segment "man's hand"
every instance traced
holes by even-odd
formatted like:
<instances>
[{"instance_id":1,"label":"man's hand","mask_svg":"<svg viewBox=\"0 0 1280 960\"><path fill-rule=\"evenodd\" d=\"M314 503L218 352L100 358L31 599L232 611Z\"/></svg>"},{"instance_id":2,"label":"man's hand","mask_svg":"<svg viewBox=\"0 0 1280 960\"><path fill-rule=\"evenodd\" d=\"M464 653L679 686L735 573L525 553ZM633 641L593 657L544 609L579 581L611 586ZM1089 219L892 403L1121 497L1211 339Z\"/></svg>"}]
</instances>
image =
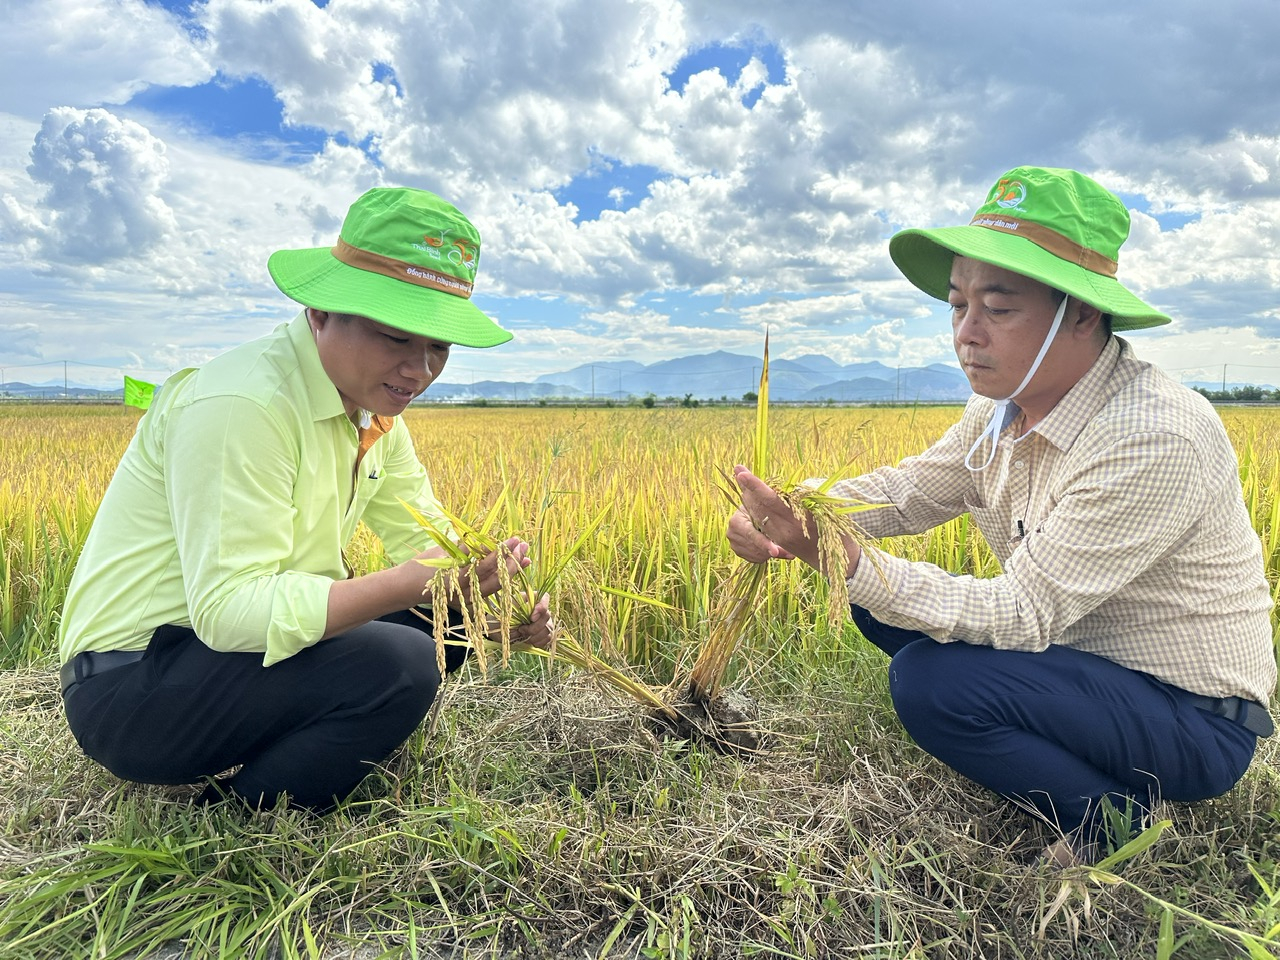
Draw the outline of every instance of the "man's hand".
<instances>
[{"instance_id":1,"label":"man's hand","mask_svg":"<svg viewBox=\"0 0 1280 960\"><path fill-rule=\"evenodd\" d=\"M458 611L465 602L478 618L485 615L481 599L500 591L504 577L500 573L500 564L505 565L508 579L530 564L528 544L517 537L510 537L475 563L477 591L473 586L471 572L436 564L449 556L439 547L433 547L394 567L334 582L330 585L323 638L331 637L395 611L409 609L423 602L429 584L441 577L446 579L435 583L435 590L427 602L446 600L449 607ZM536 640L549 628L540 620L535 620L529 635ZM433 561L425 565L418 561Z\"/></svg>"},{"instance_id":2,"label":"man's hand","mask_svg":"<svg viewBox=\"0 0 1280 960\"><path fill-rule=\"evenodd\" d=\"M755 476L743 465L734 467L734 478L742 494L743 506L730 517L726 533L727 540L734 553L748 562L759 563L772 559L799 559L823 573L819 555L817 523L811 515L803 522L771 487ZM845 567L845 576L851 576L859 561L861 550L851 538L845 538L844 545L848 561Z\"/></svg>"},{"instance_id":3,"label":"man's hand","mask_svg":"<svg viewBox=\"0 0 1280 960\"><path fill-rule=\"evenodd\" d=\"M726 535L732 550L740 557L757 564L772 559L801 559L815 566L817 558L816 525L810 521L807 538L803 527L790 508L774 490L743 466L734 467L734 478L742 494L743 505L730 519Z\"/></svg>"},{"instance_id":4,"label":"man's hand","mask_svg":"<svg viewBox=\"0 0 1280 960\"><path fill-rule=\"evenodd\" d=\"M497 548L482 556L474 565L474 571L463 572L455 569L427 568L433 570L433 575L451 578L444 590L452 609L460 609L463 603L473 607L479 599L496 594L502 587L504 578L500 571L500 564L505 566L508 580L532 562L528 556L529 544L514 535L501 542ZM445 555L440 548L434 547L416 556L414 560L435 559ZM472 595L476 585L479 593L478 598Z\"/></svg>"},{"instance_id":5,"label":"man's hand","mask_svg":"<svg viewBox=\"0 0 1280 960\"><path fill-rule=\"evenodd\" d=\"M513 627L510 633L510 638L513 643L524 643L544 649L549 648L556 625L549 612L549 597L544 594L535 605L530 623Z\"/></svg>"}]
</instances>

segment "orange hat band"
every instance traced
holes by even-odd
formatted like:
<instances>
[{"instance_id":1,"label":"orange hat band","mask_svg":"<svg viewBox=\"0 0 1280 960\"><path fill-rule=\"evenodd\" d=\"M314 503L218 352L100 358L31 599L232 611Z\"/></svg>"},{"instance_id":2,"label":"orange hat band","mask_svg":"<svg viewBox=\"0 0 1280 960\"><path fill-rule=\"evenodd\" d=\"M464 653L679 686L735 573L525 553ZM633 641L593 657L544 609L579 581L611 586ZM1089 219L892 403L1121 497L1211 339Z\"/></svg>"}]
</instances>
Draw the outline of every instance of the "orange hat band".
<instances>
[{"instance_id":1,"label":"orange hat band","mask_svg":"<svg viewBox=\"0 0 1280 960\"><path fill-rule=\"evenodd\" d=\"M473 284L431 269L355 247L340 238L331 251L336 259L350 266L466 299L472 296Z\"/></svg>"},{"instance_id":2,"label":"orange hat band","mask_svg":"<svg viewBox=\"0 0 1280 960\"><path fill-rule=\"evenodd\" d=\"M1036 222L995 214L978 214L971 222L970 226L978 226L1026 238L1049 253L1092 272L1114 278L1118 269L1118 263L1093 250L1076 243L1067 237Z\"/></svg>"}]
</instances>

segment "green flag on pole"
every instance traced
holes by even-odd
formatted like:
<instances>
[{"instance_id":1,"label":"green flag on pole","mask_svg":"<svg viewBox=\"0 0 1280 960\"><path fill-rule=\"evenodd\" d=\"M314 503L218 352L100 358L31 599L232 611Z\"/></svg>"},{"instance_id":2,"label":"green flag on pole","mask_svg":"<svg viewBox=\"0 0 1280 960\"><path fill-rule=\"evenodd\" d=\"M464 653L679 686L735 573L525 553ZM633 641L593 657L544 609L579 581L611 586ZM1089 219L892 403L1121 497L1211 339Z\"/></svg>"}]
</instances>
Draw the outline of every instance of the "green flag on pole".
<instances>
[{"instance_id":1,"label":"green flag on pole","mask_svg":"<svg viewBox=\"0 0 1280 960\"><path fill-rule=\"evenodd\" d=\"M125 374L123 400L124 404L136 407L145 410L149 408L157 385L145 381L134 379Z\"/></svg>"}]
</instances>

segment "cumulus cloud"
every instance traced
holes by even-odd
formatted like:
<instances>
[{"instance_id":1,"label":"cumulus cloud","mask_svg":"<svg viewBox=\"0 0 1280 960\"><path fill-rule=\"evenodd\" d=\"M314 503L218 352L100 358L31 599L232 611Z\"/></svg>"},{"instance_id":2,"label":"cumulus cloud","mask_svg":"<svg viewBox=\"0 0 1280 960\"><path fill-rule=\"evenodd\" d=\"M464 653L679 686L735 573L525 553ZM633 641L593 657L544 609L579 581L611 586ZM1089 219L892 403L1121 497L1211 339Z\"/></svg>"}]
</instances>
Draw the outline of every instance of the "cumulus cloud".
<instances>
[{"instance_id":1,"label":"cumulus cloud","mask_svg":"<svg viewBox=\"0 0 1280 960\"><path fill-rule=\"evenodd\" d=\"M318 7L309 0L276 0L267 4L254 0L211 0L195 11L208 39L209 55L228 77L258 76L271 84L283 106L285 122L295 125L311 125L359 140L383 133L393 125L401 103L395 83L375 77L374 65L387 63L392 40L391 25L379 17L367 17L371 3L338 5L331 11Z\"/></svg>"},{"instance_id":2,"label":"cumulus cloud","mask_svg":"<svg viewBox=\"0 0 1280 960\"><path fill-rule=\"evenodd\" d=\"M263 75L277 91L288 119L370 140L391 181L421 182L453 197L497 228L491 233L509 255L487 259L494 291L511 294L531 289L599 303L630 302L646 291L678 288L719 295L839 288L871 275L892 274L881 242L892 225L964 215L988 178L1011 161L1006 132L986 129L1007 116L1044 149L1080 153L1081 135L1126 129L1096 95L1072 86L1069 99L1055 85L1070 69L1052 58L1037 70L1013 71L1020 59L1029 67L1040 56L1018 47L1001 56L1002 77L962 68L993 24L973 11L941 11L919 22L902 9L866 18L842 4L818 4L811 18L786 17L763 3L717 8L696 20L675 0L652 0L602 11L590 0L556 0L514 17L494 0L465 8L434 2L391 10L375 0L318 7L306 0L212 0L200 13L212 56L230 75ZM600 155L655 167L669 179L650 188L654 196L615 216L584 224L537 196L567 183ZM763 36L786 46L787 76L773 84L757 59L734 78L706 69L673 91L666 76L687 51L704 42L722 42L739 32L744 12ZM1065 14L1045 10L1033 23L1011 24L1060 43L1065 56L1119 40L1093 37ZM1118 37L1135 30L1134 14L1110 14ZM742 91L761 88L762 96L749 108ZM1054 121L1040 130L1033 125L1048 111ZM1060 100L1070 113L1042 109Z\"/></svg>"},{"instance_id":3,"label":"cumulus cloud","mask_svg":"<svg viewBox=\"0 0 1280 960\"><path fill-rule=\"evenodd\" d=\"M1199 211L1205 207L1246 200L1280 199L1280 135L1266 135L1236 130L1222 139L1207 143L1185 137L1170 144L1170 149L1155 157L1146 156L1151 151L1141 143L1122 137L1112 131L1097 133L1085 139L1084 145L1097 164L1098 174L1117 190L1145 196L1155 212Z\"/></svg>"},{"instance_id":4,"label":"cumulus cloud","mask_svg":"<svg viewBox=\"0 0 1280 960\"><path fill-rule=\"evenodd\" d=\"M135 122L120 119L102 109L83 110L62 107L49 111L33 146L29 171L33 181L45 188L37 215L15 211L10 224L16 232L24 227L38 243L41 253L51 261L75 266L146 254L177 228L172 211L159 194L169 171L164 144Z\"/></svg>"},{"instance_id":5,"label":"cumulus cloud","mask_svg":"<svg viewBox=\"0 0 1280 960\"><path fill-rule=\"evenodd\" d=\"M1081 155L1080 138L1096 130L1116 130L1135 141L1157 144L1192 140L1210 145L1241 129L1277 133L1280 123L1269 94L1280 88L1280 60L1273 55L1273 38L1280 33L1280 6L1244 0L1115 3L1092 0L1066 5L1015 8L990 0L960 5L940 5L930 0L903 0L885 8L828 0L808 2L804 16L764 0L701 0L702 29L729 31L748 20L789 48L810 51L795 58L805 64L820 62L819 51L826 48L825 65L808 74L815 80L848 85L845 94L858 93L858 79L879 70L879 79L862 87L857 109L883 110L889 125L872 127L868 147L878 153L885 129L902 130L918 125L937 133L967 127L970 133L947 141L944 151L931 144L917 160L984 180L1000 169L1023 162L1074 165ZM855 65L844 50L861 51L865 58ZM1160 162L1155 150L1148 163Z\"/></svg>"}]
</instances>

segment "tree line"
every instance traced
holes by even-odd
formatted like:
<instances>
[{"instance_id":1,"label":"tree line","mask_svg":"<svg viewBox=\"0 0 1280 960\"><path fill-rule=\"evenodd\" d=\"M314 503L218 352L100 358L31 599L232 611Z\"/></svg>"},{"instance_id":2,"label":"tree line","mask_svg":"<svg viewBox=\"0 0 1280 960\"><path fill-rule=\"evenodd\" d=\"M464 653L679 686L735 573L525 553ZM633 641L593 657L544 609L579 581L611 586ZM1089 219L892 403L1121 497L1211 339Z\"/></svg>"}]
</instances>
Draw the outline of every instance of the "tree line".
<instances>
[{"instance_id":1,"label":"tree line","mask_svg":"<svg viewBox=\"0 0 1280 960\"><path fill-rule=\"evenodd\" d=\"M1209 389L1197 386L1193 388L1212 402L1269 403L1280 403L1280 389L1262 387L1254 385L1233 386L1229 389Z\"/></svg>"}]
</instances>

